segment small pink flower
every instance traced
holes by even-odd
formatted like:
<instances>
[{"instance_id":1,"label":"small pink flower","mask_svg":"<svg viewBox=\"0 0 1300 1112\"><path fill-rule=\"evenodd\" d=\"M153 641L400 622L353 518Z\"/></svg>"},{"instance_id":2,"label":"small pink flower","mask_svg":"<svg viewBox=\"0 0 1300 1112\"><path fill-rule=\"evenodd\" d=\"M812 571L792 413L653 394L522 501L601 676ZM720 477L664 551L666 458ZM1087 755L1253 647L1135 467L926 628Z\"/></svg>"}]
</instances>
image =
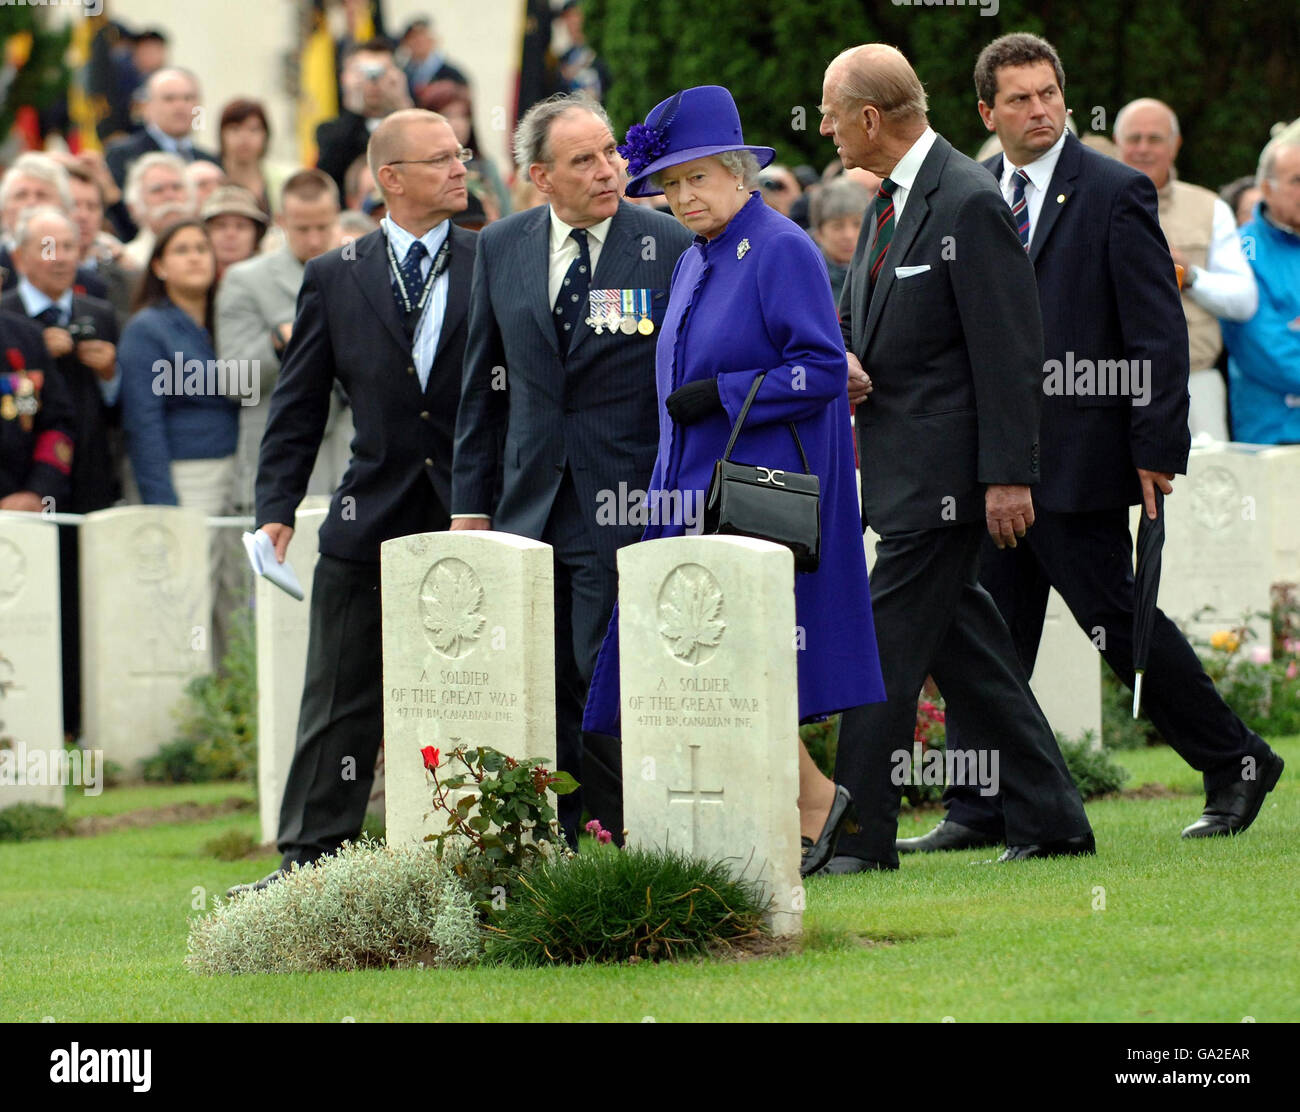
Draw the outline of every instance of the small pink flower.
<instances>
[{"instance_id":1,"label":"small pink flower","mask_svg":"<svg viewBox=\"0 0 1300 1112\"><path fill-rule=\"evenodd\" d=\"M1295 660L1292 660L1288 665L1285 673L1287 680L1294 680L1297 675L1297 664Z\"/></svg>"},{"instance_id":2,"label":"small pink flower","mask_svg":"<svg viewBox=\"0 0 1300 1112\"><path fill-rule=\"evenodd\" d=\"M612 840L612 835L608 830L600 829L596 835L599 844L609 844Z\"/></svg>"},{"instance_id":3,"label":"small pink flower","mask_svg":"<svg viewBox=\"0 0 1300 1112\"><path fill-rule=\"evenodd\" d=\"M592 819L584 826L587 833L595 837L599 836L603 829L598 819Z\"/></svg>"},{"instance_id":4,"label":"small pink flower","mask_svg":"<svg viewBox=\"0 0 1300 1112\"><path fill-rule=\"evenodd\" d=\"M1271 658L1271 652L1267 645L1256 645L1251 647L1250 652L1250 660L1256 664L1264 664L1269 662Z\"/></svg>"}]
</instances>

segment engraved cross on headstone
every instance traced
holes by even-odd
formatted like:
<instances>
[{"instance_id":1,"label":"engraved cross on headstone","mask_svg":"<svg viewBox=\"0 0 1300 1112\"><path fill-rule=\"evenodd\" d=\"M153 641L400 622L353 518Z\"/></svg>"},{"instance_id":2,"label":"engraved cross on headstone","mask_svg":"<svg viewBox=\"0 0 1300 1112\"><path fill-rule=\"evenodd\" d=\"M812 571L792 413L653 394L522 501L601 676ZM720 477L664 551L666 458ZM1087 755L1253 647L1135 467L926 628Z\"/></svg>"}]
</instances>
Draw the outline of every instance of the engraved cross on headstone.
<instances>
[{"instance_id":1,"label":"engraved cross on headstone","mask_svg":"<svg viewBox=\"0 0 1300 1112\"><path fill-rule=\"evenodd\" d=\"M722 789L711 791L703 790L697 786L696 759L700 745L690 744L690 762L691 772L689 789L669 789L669 803L686 803L692 805L692 843L689 851L694 854L699 838L698 822L699 818L699 807L706 804L722 804L724 793Z\"/></svg>"}]
</instances>

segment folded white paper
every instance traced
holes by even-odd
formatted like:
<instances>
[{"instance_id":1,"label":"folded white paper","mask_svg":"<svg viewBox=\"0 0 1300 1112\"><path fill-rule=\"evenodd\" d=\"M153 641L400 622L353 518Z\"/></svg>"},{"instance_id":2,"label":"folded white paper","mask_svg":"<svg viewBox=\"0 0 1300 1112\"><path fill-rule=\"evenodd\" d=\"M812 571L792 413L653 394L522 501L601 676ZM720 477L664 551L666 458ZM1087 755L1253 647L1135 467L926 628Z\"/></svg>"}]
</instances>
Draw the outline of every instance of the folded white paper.
<instances>
[{"instance_id":1,"label":"folded white paper","mask_svg":"<svg viewBox=\"0 0 1300 1112\"><path fill-rule=\"evenodd\" d=\"M304 597L304 593L292 566L287 560L283 563L277 562L274 544L267 533L259 529L253 533L245 532L242 537L250 565L256 575L264 577L294 598L301 601Z\"/></svg>"},{"instance_id":2,"label":"folded white paper","mask_svg":"<svg viewBox=\"0 0 1300 1112\"><path fill-rule=\"evenodd\" d=\"M902 279L927 272L932 268L929 264L914 266L901 266L895 268L895 273L896 279Z\"/></svg>"}]
</instances>

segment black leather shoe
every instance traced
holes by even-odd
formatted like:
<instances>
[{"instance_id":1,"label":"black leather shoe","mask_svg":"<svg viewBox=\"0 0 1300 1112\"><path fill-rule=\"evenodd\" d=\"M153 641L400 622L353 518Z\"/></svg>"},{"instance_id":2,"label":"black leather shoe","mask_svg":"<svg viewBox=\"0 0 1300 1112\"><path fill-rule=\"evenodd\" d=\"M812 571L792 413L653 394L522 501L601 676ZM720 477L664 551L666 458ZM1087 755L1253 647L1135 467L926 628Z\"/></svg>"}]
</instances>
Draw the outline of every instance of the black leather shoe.
<instances>
[{"instance_id":1,"label":"black leather shoe","mask_svg":"<svg viewBox=\"0 0 1300 1112\"><path fill-rule=\"evenodd\" d=\"M1046 843L1008 846L1004 853L992 863L1001 863L1038 858L1081 855L1096 855L1095 836L1090 832L1084 835Z\"/></svg>"},{"instance_id":2,"label":"black leather shoe","mask_svg":"<svg viewBox=\"0 0 1300 1112\"><path fill-rule=\"evenodd\" d=\"M1257 816L1265 797L1277 784L1284 767L1284 760L1275 753L1270 753L1269 758L1259 770L1259 775L1253 780L1242 780L1208 793L1204 812L1198 820L1182 831L1182 837L1190 838L1232 835L1247 829Z\"/></svg>"},{"instance_id":3,"label":"black leather shoe","mask_svg":"<svg viewBox=\"0 0 1300 1112\"><path fill-rule=\"evenodd\" d=\"M853 819L852 796L843 785L836 785L835 797L820 835L813 845L803 850L801 859L800 876L806 877L822 869L833 856L841 832L851 824L857 829Z\"/></svg>"},{"instance_id":4,"label":"black leather shoe","mask_svg":"<svg viewBox=\"0 0 1300 1112\"><path fill-rule=\"evenodd\" d=\"M264 890L287 874L287 870L279 868L256 882L234 886L226 892L226 897L231 898L237 895Z\"/></svg>"},{"instance_id":5,"label":"black leather shoe","mask_svg":"<svg viewBox=\"0 0 1300 1112\"><path fill-rule=\"evenodd\" d=\"M897 871L898 865L894 864L887 864L877 861L859 858L854 856L841 855L831 857L821 871L824 874L832 874L839 875L875 871Z\"/></svg>"},{"instance_id":6,"label":"black leather shoe","mask_svg":"<svg viewBox=\"0 0 1300 1112\"><path fill-rule=\"evenodd\" d=\"M895 846L897 853L930 852L982 848L1001 844L1001 840L989 837L973 829L944 818L937 826L924 836L896 840Z\"/></svg>"}]
</instances>

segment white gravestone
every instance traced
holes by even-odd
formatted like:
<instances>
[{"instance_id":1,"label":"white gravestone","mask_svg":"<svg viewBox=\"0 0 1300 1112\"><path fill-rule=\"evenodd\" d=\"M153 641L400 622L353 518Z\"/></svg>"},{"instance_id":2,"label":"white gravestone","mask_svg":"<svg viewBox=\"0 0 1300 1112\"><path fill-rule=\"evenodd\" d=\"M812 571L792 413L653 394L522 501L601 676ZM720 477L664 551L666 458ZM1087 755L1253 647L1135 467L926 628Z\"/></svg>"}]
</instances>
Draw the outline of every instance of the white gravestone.
<instances>
[{"instance_id":1,"label":"white gravestone","mask_svg":"<svg viewBox=\"0 0 1300 1112\"><path fill-rule=\"evenodd\" d=\"M105 759L121 764L129 776L139 771L139 763L177 736L176 710L192 677L210 671L211 584L209 580L208 537L203 516L196 511L164 506L129 506L94 512L84 518L80 540L84 729L86 747L103 750Z\"/></svg>"},{"instance_id":2,"label":"white gravestone","mask_svg":"<svg viewBox=\"0 0 1300 1112\"><path fill-rule=\"evenodd\" d=\"M1270 607L1270 588L1275 572L1274 543L1280 513L1295 513L1295 497L1286 511L1274 498L1267 451L1250 445L1219 444L1191 450L1187 476L1176 479L1174 493L1164 500L1166 531L1158 605L1170 618L1204 641L1215 631L1236 628L1248 612L1248 624L1255 636L1250 643L1251 652L1271 651L1270 624L1266 616ZM1134 542L1140 514L1134 513ZM1196 616L1206 606L1214 610Z\"/></svg>"},{"instance_id":3,"label":"white gravestone","mask_svg":"<svg viewBox=\"0 0 1300 1112\"><path fill-rule=\"evenodd\" d=\"M621 699L625 817L629 845L671 848L704 859L726 859L736 874L759 882L770 902L766 919L774 934L785 937L801 931L803 892L799 875L797 640L792 555L785 548L763 541L734 537L681 537L630 545L619 552Z\"/></svg>"},{"instance_id":4,"label":"white gravestone","mask_svg":"<svg viewBox=\"0 0 1300 1112\"><path fill-rule=\"evenodd\" d=\"M0 513L0 809L20 802L62 807L64 800L63 779L57 775L63 750L58 526L32 513Z\"/></svg>"},{"instance_id":5,"label":"white gravestone","mask_svg":"<svg viewBox=\"0 0 1300 1112\"><path fill-rule=\"evenodd\" d=\"M1273 583L1300 583L1300 446L1285 446L1262 449L1258 458L1265 463L1269 501L1269 516L1272 541L1273 566L1271 577Z\"/></svg>"},{"instance_id":6,"label":"white gravestone","mask_svg":"<svg viewBox=\"0 0 1300 1112\"><path fill-rule=\"evenodd\" d=\"M319 529L326 517L327 508L306 508L306 501L296 514L295 529L287 554L305 594L299 602L261 576L257 578L255 603L258 699L258 792L262 843L276 841L283 792L294 753L306 666L310 611Z\"/></svg>"},{"instance_id":7,"label":"white gravestone","mask_svg":"<svg viewBox=\"0 0 1300 1112\"><path fill-rule=\"evenodd\" d=\"M554 600L553 554L550 545L494 530L419 534L390 540L381 545L381 582L383 626L386 834L389 845L415 841L446 829L446 815L433 811L431 785L420 752L429 745L440 750L444 761L456 746L488 746L517 759L540 758L553 770L555 758ZM465 771L452 765L449 774Z\"/></svg>"}]
</instances>

